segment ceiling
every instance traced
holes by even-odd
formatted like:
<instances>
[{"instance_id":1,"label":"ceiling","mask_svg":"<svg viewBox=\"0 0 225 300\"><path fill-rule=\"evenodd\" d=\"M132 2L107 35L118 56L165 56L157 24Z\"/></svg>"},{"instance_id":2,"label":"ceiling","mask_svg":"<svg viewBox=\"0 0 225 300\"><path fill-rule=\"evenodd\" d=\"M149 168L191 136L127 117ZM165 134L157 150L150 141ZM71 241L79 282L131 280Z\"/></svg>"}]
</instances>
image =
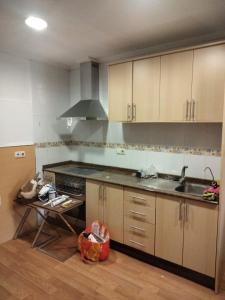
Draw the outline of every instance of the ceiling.
<instances>
[{"instance_id":1,"label":"ceiling","mask_svg":"<svg viewBox=\"0 0 225 300\"><path fill-rule=\"evenodd\" d=\"M67 67L72 67L91 56L102 61L106 61L118 56L134 51L136 53L142 49L186 40L195 41L201 37L206 40L225 38L225 0L0 0L0 51L18 55L27 58L61 65ZM50 24L45 32L35 32L23 23L28 14L44 18Z\"/></svg>"}]
</instances>

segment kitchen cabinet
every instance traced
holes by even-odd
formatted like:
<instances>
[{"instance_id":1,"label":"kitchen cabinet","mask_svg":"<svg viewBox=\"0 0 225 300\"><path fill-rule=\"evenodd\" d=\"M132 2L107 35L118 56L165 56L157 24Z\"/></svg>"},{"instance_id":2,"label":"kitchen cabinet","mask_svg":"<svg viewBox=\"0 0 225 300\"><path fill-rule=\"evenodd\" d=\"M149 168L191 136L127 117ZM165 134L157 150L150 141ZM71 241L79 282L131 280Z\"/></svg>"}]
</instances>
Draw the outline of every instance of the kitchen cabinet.
<instances>
[{"instance_id":1,"label":"kitchen cabinet","mask_svg":"<svg viewBox=\"0 0 225 300\"><path fill-rule=\"evenodd\" d=\"M122 63L109 66L109 121L134 122L222 122L222 118L224 97L225 71L225 45L216 45L190 50L186 50L165 55Z\"/></svg>"},{"instance_id":2,"label":"kitchen cabinet","mask_svg":"<svg viewBox=\"0 0 225 300\"><path fill-rule=\"evenodd\" d=\"M138 60L133 62L133 107L132 105L133 111L133 122L149 122L158 121L159 117L159 96L160 74L160 57Z\"/></svg>"},{"instance_id":3,"label":"kitchen cabinet","mask_svg":"<svg viewBox=\"0 0 225 300\"><path fill-rule=\"evenodd\" d=\"M104 223L108 227L110 234L111 239L118 242L123 243L123 187L111 184L108 184L90 180L86 181L86 221L87 225L91 224L93 221L98 220Z\"/></svg>"},{"instance_id":4,"label":"kitchen cabinet","mask_svg":"<svg viewBox=\"0 0 225 300\"><path fill-rule=\"evenodd\" d=\"M130 189L126 188L124 191L124 243L132 247L136 248L140 250L154 255L155 239L155 194L134 189Z\"/></svg>"},{"instance_id":5,"label":"kitchen cabinet","mask_svg":"<svg viewBox=\"0 0 225 300\"><path fill-rule=\"evenodd\" d=\"M224 95L225 73L225 45L216 45L218 46L213 46L194 50L193 78L192 95L192 104L191 113L193 121L206 122L222 122L223 110Z\"/></svg>"},{"instance_id":6,"label":"kitchen cabinet","mask_svg":"<svg viewBox=\"0 0 225 300\"><path fill-rule=\"evenodd\" d=\"M127 62L125 63L117 64L109 66L108 82L109 94L109 121L118 121L123 122L132 120L132 68L133 62Z\"/></svg>"},{"instance_id":7,"label":"kitchen cabinet","mask_svg":"<svg viewBox=\"0 0 225 300\"><path fill-rule=\"evenodd\" d=\"M104 216L103 211L104 207L103 202L103 185L99 182L90 181L86 181L86 225L90 225L93 221L98 220L101 222L105 221L104 220Z\"/></svg>"},{"instance_id":8,"label":"kitchen cabinet","mask_svg":"<svg viewBox=\"0 0 225 300\"><path fill-rule=\"evenodd\" d=\"M208 203L198 202L190 200L167 196L157 196L156 207L156 240L155 255L161 258L188 268L211 277L215 277L216 242L217 236L217 229L218 207Z\"/></svg>"},{"instance_id":9,"label":"kitchen cabinet","mask_svg":"<svg viewBox=\"0 0 225 300\"><path fill-rule=\"evenodd\" d=\"M179 122L188 121L190 118L190 106L192 86L192 77L193 55L193 50L181 52L161 56L161 70L160 93L160 121L165 122Z\"/></svg>"},{"instance_id":10,"label":"kitchen cabinet","mask_svg":"<svg viewBox=\"0 0 225 300\"><path fill-rule=\"evenodd\" d=\"M218 207L211 204L199 203L195 203L197 201L185 200L184 233L183 261L183 266L196 271L207 275L215 278L215 265L216 249L217 231L217 227Z\"/></svg>"},{"instance_id":11,"label":"kitchen cabinet","mask_svg":"<svg viewBox=\"0 0 225 300\"><path fill-rule=\"evenodd\" d=\"M159 257L174 263L181 265L182 263L183 237L183 231L182 210L182 202L181 198L167 196L157 195L156 204L156 230L155 251L155 255Z\"/></svg>"},{"instance_id":12,"label":"kitchen cabinet","mask_svg":"<svg viewBox=\"0 0 225 300\"><path fill-rule=\"evenodd\" d=\"M143 59L138 61L119 64L109 66L109 117L110 121L143 122L157 121L159 117L159 94L160 72L160 56L155 58Z\"/></svg>"}]
</instances>

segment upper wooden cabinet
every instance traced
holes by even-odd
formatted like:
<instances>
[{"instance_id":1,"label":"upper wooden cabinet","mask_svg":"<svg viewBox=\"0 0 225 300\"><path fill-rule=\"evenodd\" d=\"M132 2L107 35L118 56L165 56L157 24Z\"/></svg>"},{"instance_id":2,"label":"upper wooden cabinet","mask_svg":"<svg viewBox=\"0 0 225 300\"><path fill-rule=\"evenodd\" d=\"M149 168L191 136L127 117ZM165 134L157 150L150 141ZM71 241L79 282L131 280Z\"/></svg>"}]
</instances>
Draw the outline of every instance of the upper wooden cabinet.
<instances>
[{"instance_id":1,"label":"upper wooden cabinet","mask_svg":"<svg viewBox=\"0 0 225 300\"><path fill-rule=\"evenodd\" d=\"M224 97L225 71L225 45L213 46L173 53L151 58L143 59L109 66L109 121L134 122L222 122L222 117Z\"/></svg>"},{"instance_id":2,"label":"upper wooden cabinet","mask_svg":"<svg viewBox=\"0 0 225 300\"><path fill-rule=\"evenodd\" d=\"M222 122L223 110L224 95L225 73L225 45L216 46L210 47L194 50L193 78L192 95L193 104L192 105L192 118L194 121L205 122Z\"/></svg>"},{"instance_id":3,"label":"upper wooden cabinet","mask_svg":"<svg viewBox=\"0 0 225 300\"><path fill-rule=\"evenodd\" d=\"M119 121L123 122L132 120L132 66L133 62L128 62L109 66L108 82L109 94L109 121Z\"/></svg>"},{"instance_id":4,"label":"upper wooden cabinet","mask_svg":"<svg viewBox=\"0 0 225 300\"><path fill-rule=\"evenodd\" d=\"M133 122L144 122L157 121L159 118L159 96L160 74L160 57L153 58L145 59L142 60L134 61L133 66Z\"/></svg>"},{"instance_id":5,"label":"upper wooden cabinet","mask_svg":"<svg viewBox=\"0 0 225 300\"><path fill-rule=\"evenodd\" d=\"M136 61L109 66L109 117L110 121L143 122L157 121L159 117L159 95L160 73L160 56L155 58L145 59Z\"/></svg>"},{"instance_id":6,"label":"upper wooden cabinet","mask_svg":"<svg viewBox=\"0 0 225 300\"><path fill-rule=\"evenodd\" d=\"M177 53L161 56L161 72L160 95L160 121L165 122L181 122L189 120L191 95L192 81L193 51L187 51L183 52Z\"/></svg>"}]
</instances>

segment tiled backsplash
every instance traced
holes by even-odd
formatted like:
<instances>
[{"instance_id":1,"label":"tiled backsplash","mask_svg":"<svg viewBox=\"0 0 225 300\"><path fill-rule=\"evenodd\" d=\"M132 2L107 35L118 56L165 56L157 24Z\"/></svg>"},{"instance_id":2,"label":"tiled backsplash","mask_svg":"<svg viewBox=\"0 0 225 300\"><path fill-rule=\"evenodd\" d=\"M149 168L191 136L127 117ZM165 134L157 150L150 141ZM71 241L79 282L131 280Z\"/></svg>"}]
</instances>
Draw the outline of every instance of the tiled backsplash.
<instances>
[{"instance_id":1,"label":"tiled backsplash","mask_svg":"<svg viewBox=\"0 0 225 300\"><path fill-rule=\"evenodd\" d=\"M107 144L101 143L74 141L70 140L65 142L40 143L36 144L37 162L38 162L37 167L41 171L42 164L54 163L60 161L70 160L79 161L103 165L115 166L135 169L146 168L154 165L158 171L168 173L179 174L183 165L188 165L187 176L197 177L210 179L210 174L204 172L205 166L210 166L212 169L216 178L220 178L220 159L219 152L205 150L201 149L197 152L196 149L185 149L184 153L181 148L177 152L177 148L164 150L157 148L154 151L140 145L133 145L130 148L128 145L118 144ZM125 155L121 155L117 154L117 148L121 148L125 149Z\"/></svg>"},{"instance_id":2,"label":"tiled backsplash","mask_svg":"<svg viewBox=\"0 0 225 300\"><path fill-rule=\"evenodd\" d=\"M50 142L46 142L36 143L36 147L39 148L47 148L63 146L82 146L86 147L117 149L119 148L128 150L147 151L157 152L172 153L188 154L195 155L216 156L220 157L221 153L220 149L213 149L197 148L191 147L169 146L156 145L138 144L132 144L112 143L90 142L86 141L68 140L64 141Z\"/></svg>"}]
</instances>

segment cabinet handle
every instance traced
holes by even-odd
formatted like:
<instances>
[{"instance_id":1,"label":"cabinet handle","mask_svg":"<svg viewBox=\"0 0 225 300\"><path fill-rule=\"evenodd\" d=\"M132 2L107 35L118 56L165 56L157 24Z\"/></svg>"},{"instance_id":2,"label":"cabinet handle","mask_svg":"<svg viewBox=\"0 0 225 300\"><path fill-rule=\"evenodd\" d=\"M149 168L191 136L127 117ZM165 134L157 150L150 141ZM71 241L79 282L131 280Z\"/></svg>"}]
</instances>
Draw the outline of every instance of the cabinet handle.
<instances>
[{"instance_id":1,"label":"cabinet handle","mask_svg":"<svg viewBox=\"0 0 225 300\"><path fill-rule=\"evenodd\" d=\"M130 229L137 230L144 232L145 232L145 229L140 228L132 225L129 225Z\"/></svg>"},{"instance_id":2,"label":"cabinet handle","mask_svg":"<svg viewBox=\"0 0 225 300\"><path fill-rule=\"evenodd\" d=\"M192 101L189 101L188 114L188 121L191 121L192 111Z\"/></svg>"},{"instance_id":3,"label":"cabinet handle","mask_svg":"<svg viewBox=\"0 0 225 300\"><path fill-rule=\"evenodd\" d=\"M103 186L103 200L106 200L106 188L107 187Z\"/></svg>"},{"instance_id":4,"label":"cabinet handle","mask_svg":"<svg viewBox=\"0 0 225 300\"><path fill-rule=\"evenodd\" d=\"M131 108L132 108L130 104L127 104L127 120L130 121L132 120Z\"/></svg>"},{"instance_id":5,"label":"cabinet handle","mask_svg":"<svg viewBox=\"0 0 225 300\"><path fill-rule=\"evenodd\" d=\"M195 100L193 100L193 104L192 113L192 120L195 120Z\"/></svg>"},{"instance_id":6,"label":"cabinet handle","mask_svg":"<svg viewBox=\"0 0 225 300\"><path fill-rule=\"evenodd\" d=\"M101 195L102 195L101 191L102 185L99 185L99 200L101 200Z\"/></svg>"},{"instance_id":7,"label":"cabinet handle","mask_svg":"<svg viewBox=\"0 0 225 300\"><path fill-rule=\"evenodd\" d=\"M133 201L138 203L142 202L146 203L146 199L145 199L141 197L136 196L132 196L132 199L135 200Z\"/></svg>"},{"instance_id":8,"label":"cabinet handle","mask_svg":"<svg viewBox=\"0 0 225 300\"><path fill-rule=\"evenodd\" d=\"M146 215L146 214L134 211L133 210L129 210L130 213L138 215L145 217Z\"/></svg>"},{"instance_id":9,"label":"cabinet handle","mask_svg":"<svg viewBox=\"0 0 225 300\"><path fill-rule=\"evenodd\" d=\"M136 244L142 247L145 247L144 244L137 242L133 240L130 240L128 241L134 244Z\"/></svg>"},{"instance_id":10,"label":"cabinet handle","mask_svg":"<svg viewBox=\"0 0 225 300\"><path fill-rule=\"evenodd\" d=\"M136 104L133 104L132 117L135 122L136 120Z\"/></svg>"},{"instance_id":11,"label":"cabinet handle","mask_svg":"<svg viewBox=\"0 0 225 300\"><path fill-rule=\"evenodd\" d=\"M187 99L186 104L186 120L188 120L189 108L189 102Z\"/></svg>"},{"instance_id":12,"label":"cabinet handle","mask_svg":"<svg viewBox=\"0 0 225 300\"><path fill-rule=\"evenodd\" d=\"M179 220L181 221L183 219L182 210L182 200L180 200L179 207Z\"/></svg>"},{"instance_id":13,"label":"cabinet handle","mask_svg":"<svg viewBox=\"0 0 225 300\"><path fill-rule=\"evenodd\" d=\"M188 222L188 205L189 204L185 203L185 222Z\"/></svg>"},{"instance_id":14,"label":"cabinet handle","mask_svg":"<svg viewBox=\"0 0 225 300\"><path fill-rule=\"evenodd\" d=\"M99 187L99 200L104 200L104 187L105 186L101 185Z\"/></svg>"}]
</instances>

